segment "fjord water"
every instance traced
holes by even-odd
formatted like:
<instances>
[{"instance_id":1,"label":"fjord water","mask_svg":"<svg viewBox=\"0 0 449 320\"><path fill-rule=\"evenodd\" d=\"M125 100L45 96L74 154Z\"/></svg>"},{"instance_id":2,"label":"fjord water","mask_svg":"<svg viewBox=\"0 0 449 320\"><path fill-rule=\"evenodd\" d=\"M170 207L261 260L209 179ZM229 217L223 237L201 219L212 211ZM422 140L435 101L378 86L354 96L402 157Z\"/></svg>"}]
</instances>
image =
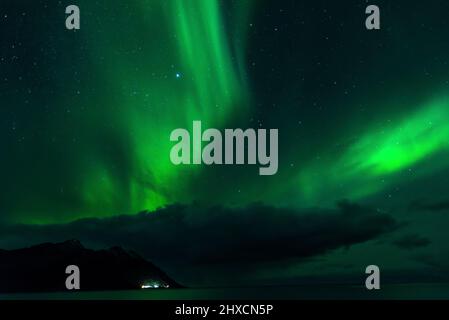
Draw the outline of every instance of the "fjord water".
<instances>
[{"instance_id":1,"label":"fjord water","mask_svg":"<svg viewBox=\"0 0 449 320\"><path fill-rule=\"evenodd\" d=\"M379 290L368 291L364 286L307 286L273 287L229 288L171 289L116 291L90 292L70 292L23 294L0 294L0 300L287 300L296 299L300 300L321 299L327 300L332 299L360 299L364 300L368 299L449 299L449 283L439 284L433 283L429 284L405 284L385 285Z\"/></svg>"}]
</instances>

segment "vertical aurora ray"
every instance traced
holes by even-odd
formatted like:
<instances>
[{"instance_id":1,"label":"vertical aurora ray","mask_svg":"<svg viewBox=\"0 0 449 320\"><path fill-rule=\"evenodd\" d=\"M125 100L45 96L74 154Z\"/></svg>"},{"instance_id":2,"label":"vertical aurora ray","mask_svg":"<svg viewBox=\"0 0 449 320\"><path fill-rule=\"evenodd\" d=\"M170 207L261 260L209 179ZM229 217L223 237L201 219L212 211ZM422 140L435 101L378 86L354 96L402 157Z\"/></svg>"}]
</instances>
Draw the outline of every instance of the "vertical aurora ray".
<instances>
[{"instance_id":1,"label":"vertical aurora ray","mask_svg":"<svg viewBox=\"0 0 449 320\"><path fill-rule=\"evenodd\" d=\"M111 93L114 97L114 105L109 108L107 117L113 118L114 127L127 145L125 149L131 154L126 179L117 179L117 173L109 169L106 163L93 160L81 184L86 208L97 208L104 211L121 209L131 213L146 209L151 210L168 203L191 200L187 186L201 170L197 167L185 168L175 166L170 162L169 155L172 144L169 140L170 131L180 127L190 128L193 120L200 120L207 126L222 127L235 114L242 114L248 110L247 88L244 80L243 49L232 43L229 39L244 38L246 33L245 28L227 30L223 20L221 9L218 0L196 0L192 3L180 0L172 0L164 2L140 1L133 16L119 17L120 8L116 9L115 24L129 25L132 18L132 25L143 30L126 28L117 34L99 34L91 35L97 42L93 51L95 58L104 57L105 64L101 71L111 86ZM236 25L242 25L250 11L250 4L238 6L235 13Z\"/></svg>"}]
</instances>

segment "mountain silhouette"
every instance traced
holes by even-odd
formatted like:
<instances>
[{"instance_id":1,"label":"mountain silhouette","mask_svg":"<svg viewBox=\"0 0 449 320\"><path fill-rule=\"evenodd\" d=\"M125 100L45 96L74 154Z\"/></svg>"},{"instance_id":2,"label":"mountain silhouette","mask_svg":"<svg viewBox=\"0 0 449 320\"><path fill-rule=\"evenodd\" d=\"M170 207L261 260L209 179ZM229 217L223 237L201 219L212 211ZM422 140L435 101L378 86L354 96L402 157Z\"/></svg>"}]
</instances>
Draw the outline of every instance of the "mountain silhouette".
<instances>
[{"instance_id":1,"label":"mountain silhouette","mask_svg":"<svg viewBox=\"0 0 449 320\"><path fill-rule=\"evenodd\" d=\"M80 289L84 291L123 290L140 289L145 283L159 284L158 287L180 288L181 286L169 277L160 269L140 256L136 253L116 247L105 250L95 250L87 249L78 240L70 240L62 243L46 243L26 248L14 250L0 250L0 292L4 293L23 292L50 292L67 290L65 283L69 274L65 273L67 266L72 265L78 266L80 271Z\"/></svg>"}]
</instances>

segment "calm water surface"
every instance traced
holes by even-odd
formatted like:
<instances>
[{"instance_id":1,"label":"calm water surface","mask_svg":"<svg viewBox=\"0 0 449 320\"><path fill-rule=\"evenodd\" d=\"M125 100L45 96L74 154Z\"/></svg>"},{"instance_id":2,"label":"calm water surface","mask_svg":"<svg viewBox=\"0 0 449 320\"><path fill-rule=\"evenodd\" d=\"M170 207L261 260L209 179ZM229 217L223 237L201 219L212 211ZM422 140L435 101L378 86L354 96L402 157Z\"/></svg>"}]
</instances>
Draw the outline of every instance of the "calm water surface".
<instances>
[{"instance_id":1,"label":"calm water surface","mask_svg":"<svg viewBox=\"0 0 449 320\"><path fill-rule=\"evenodd\" d=\"M17 299L34 300L52 300L56 299L71 300L185 300L249 300L306 299L449 299L449 284L408 284L404 285L386 285L377 291L367 291L364 287L358 286L313 286L279 287L233 288L213 288L191 289L159 289L124 291L84 292L71 292L51 293L29 294L14 294L8 295L0 294L0 300L13 300Z\"/></svg>"}]
</instances>

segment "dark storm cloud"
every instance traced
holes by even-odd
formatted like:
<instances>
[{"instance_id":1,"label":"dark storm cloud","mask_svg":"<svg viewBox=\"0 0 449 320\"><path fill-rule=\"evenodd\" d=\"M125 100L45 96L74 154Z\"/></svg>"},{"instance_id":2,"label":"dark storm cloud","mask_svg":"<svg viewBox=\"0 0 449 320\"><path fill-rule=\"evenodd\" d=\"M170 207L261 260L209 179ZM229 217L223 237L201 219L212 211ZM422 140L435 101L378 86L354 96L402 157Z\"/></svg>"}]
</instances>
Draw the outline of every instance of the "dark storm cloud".
<instances>
[{"instance_id":1,"label":"dark storm cloud","mask_svg":"<svg viewBox=\"0 0 449 320\"><path fill-rule=\"evenodd\" d=\"M430 203L422 202L413 202L410 206L411 209L415 211L428 211L433 212L448 211L449 209L449 199L444 201Z\"/></svg>"},{"instance_id":2,"label":"dark storm cloud","mask_svg":"<svg viewBox=\"0 0 449 320\"><path fill-rule=\"evenodd\" d=\"M0 245L7 243L16 243L18 247L48 241L60 241L72 238L79 239L88 246L106 246L119 245L136 251L151 260L210 264L215 263L244 263L277 261L285 259L301 259L316 256L341 247L346 247L373 239L398 227L397 223L389 216L364 207L342 202L336 209L315 209L305 210L283 209L262 205L254 205L242 208L211 207L176 205L161 209L152 213L142 213L135 216L122 216L104 219L86 219L63 225L33 226L21 225L0 230ZM28 243L19 243L25 233Z\"/></svg>"},{"instance_id":3,"label":"dark storm cloud","mask_svg":"<svg viewBox=\"0 0 449 320\"><path fill-rule=\"evenodd\" d=\"M445 282L449 281L447 271L449 268L449 250L444 249L436 253L430 253L428 252L422 253L413 257L415 261L425 265L428 269L428 276L439 276L443 278Z\"/></svg>"},{"instance_id":4,"label":"dark storm cloud","mask_svg":"<svg viewBox=\"0 0 449 320\"><path fill-rule=\"evenodd\" d=\"M408 250L411 250L416 248L425 247L431 244L431 241L427 238L421 236L417 234L408 234L394 241L393 244L400 248Z\"/></svg>"}]
</instances>

